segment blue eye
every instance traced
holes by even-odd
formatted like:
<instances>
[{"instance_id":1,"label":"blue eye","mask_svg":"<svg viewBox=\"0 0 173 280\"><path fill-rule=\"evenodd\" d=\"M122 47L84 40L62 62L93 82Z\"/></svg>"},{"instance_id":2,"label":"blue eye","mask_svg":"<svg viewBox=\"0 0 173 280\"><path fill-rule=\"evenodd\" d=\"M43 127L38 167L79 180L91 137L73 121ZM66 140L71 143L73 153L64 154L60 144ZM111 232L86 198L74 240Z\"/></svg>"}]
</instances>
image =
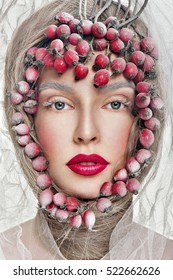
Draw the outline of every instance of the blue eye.
<instances>
[{"instance_id":1,"label":"blue eye","mask_svg":"<svg viewBox=\"0 0 173 280\"><path fill-rule=\"evenodd\" d=\"M64 109L65 108L65 104L66 103L62 102L58 101L60 102L54 102L54 105L55 109L60 110Z\"/></svg>"},{"instance_id":2,"label":"blue eye","mask_svg":"<svg viewBox=\"0 0 173 280\"><path fill-rule=\"evenodd\" d=\"M117 109L121 108L122 104L122 102L118 101L113 101L115 102L111 102L110 104L112 108L113 109Z\"/></svg>"}]
</instances>

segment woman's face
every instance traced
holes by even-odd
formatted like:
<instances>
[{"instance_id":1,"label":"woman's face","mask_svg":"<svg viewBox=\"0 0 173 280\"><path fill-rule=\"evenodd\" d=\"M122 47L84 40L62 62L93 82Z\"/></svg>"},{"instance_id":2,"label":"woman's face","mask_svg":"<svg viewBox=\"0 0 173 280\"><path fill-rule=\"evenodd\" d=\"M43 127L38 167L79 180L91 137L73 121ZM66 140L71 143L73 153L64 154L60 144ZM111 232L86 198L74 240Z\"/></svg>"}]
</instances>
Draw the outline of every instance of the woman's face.
<instances>
[{"instance_id":1,"label":"woman's face","mask_svg":"<svg viewBox=\"0 0 173 280\"><path fill-rule=\"evenodd\" d=\"M58 187L68 194L84 199L97 197L103 183L107 181L112 181L115 171L123 167L126 162L129 136L133 122L132 110L134 101L134 86L121 75L116 76L111 79L108 85L102 88L94 88L93 83L94 74L92 67L94 62L94 58L87 64L90 69L88 76L84 79L79 81L74 80L73 69L70 69L60 76L52 69L47 69L43 71L40 80L39 106L35 121L35 125L36 131L40 144L49 163L48 172Z\"/></svg>"}]
</instances>

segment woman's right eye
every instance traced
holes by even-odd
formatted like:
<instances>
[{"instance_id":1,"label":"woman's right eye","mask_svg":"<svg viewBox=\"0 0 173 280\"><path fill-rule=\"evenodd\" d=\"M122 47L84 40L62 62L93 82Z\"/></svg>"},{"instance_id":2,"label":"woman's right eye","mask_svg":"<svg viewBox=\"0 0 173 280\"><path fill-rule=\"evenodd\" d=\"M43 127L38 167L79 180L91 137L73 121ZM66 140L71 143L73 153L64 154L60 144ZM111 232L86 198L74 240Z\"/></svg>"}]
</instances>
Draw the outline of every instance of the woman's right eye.
<instances>
[{"instance_id":1,"label":"woman's right eye","mask_svg":"<svg viewBox=\"0 0 173 280\"><path fill-rule=\"evenodd\" d=\"M71 109L73 107L71 106L65 102L61 101L51 101L49 102L44 102L43 106L50 108L52 108L58 111Z\"/></svg>"}]
</instances>

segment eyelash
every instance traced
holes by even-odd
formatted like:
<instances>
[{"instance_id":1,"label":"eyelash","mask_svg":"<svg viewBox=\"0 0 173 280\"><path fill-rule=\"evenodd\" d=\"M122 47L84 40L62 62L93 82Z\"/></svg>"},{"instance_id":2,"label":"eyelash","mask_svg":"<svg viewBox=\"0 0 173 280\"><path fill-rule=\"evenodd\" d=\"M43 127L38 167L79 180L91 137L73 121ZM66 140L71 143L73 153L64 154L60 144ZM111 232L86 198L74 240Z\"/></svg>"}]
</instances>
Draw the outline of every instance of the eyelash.
<instances>
[{"instance_id":1,"label":"eyelash","mask_svg":"<svg viewBox=\"0 0 173 280\"><path fill-rule=\"evenodd\" d=\"M44 101L43 106L49 108L51 107L56 110L59 111L64 110L62 109L67 110L65 109L64 108L64 107L61 109L56 108L55 104L58 103L60 103L66 105L70 107L73 107L71 106L67 103L63 101L59 100L54 100L56 101L45 102Z\"/></svg>"}]
</instances>

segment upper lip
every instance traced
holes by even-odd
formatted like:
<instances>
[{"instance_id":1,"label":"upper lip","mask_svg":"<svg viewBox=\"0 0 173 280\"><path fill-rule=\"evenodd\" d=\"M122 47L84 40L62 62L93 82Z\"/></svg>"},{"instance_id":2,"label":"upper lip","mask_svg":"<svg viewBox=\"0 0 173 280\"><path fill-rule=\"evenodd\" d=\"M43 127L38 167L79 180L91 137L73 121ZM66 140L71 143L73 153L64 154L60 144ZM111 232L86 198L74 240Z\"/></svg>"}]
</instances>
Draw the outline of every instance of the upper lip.
<instances>
[{"instance_id":1,"label":"upper lip","mask_svg":"<svg viewBox=\"0 0 173 280\"><path fill-rule=\"evenodd\" d=\"M87 163L91 162L95 164L99 163L100 164L107 165L108 163L104 158L96 154L79 154L77 155L70 160L67 164L68 165L79 164L83 162L89 162Z\"/></svg>"}]
</instances>

